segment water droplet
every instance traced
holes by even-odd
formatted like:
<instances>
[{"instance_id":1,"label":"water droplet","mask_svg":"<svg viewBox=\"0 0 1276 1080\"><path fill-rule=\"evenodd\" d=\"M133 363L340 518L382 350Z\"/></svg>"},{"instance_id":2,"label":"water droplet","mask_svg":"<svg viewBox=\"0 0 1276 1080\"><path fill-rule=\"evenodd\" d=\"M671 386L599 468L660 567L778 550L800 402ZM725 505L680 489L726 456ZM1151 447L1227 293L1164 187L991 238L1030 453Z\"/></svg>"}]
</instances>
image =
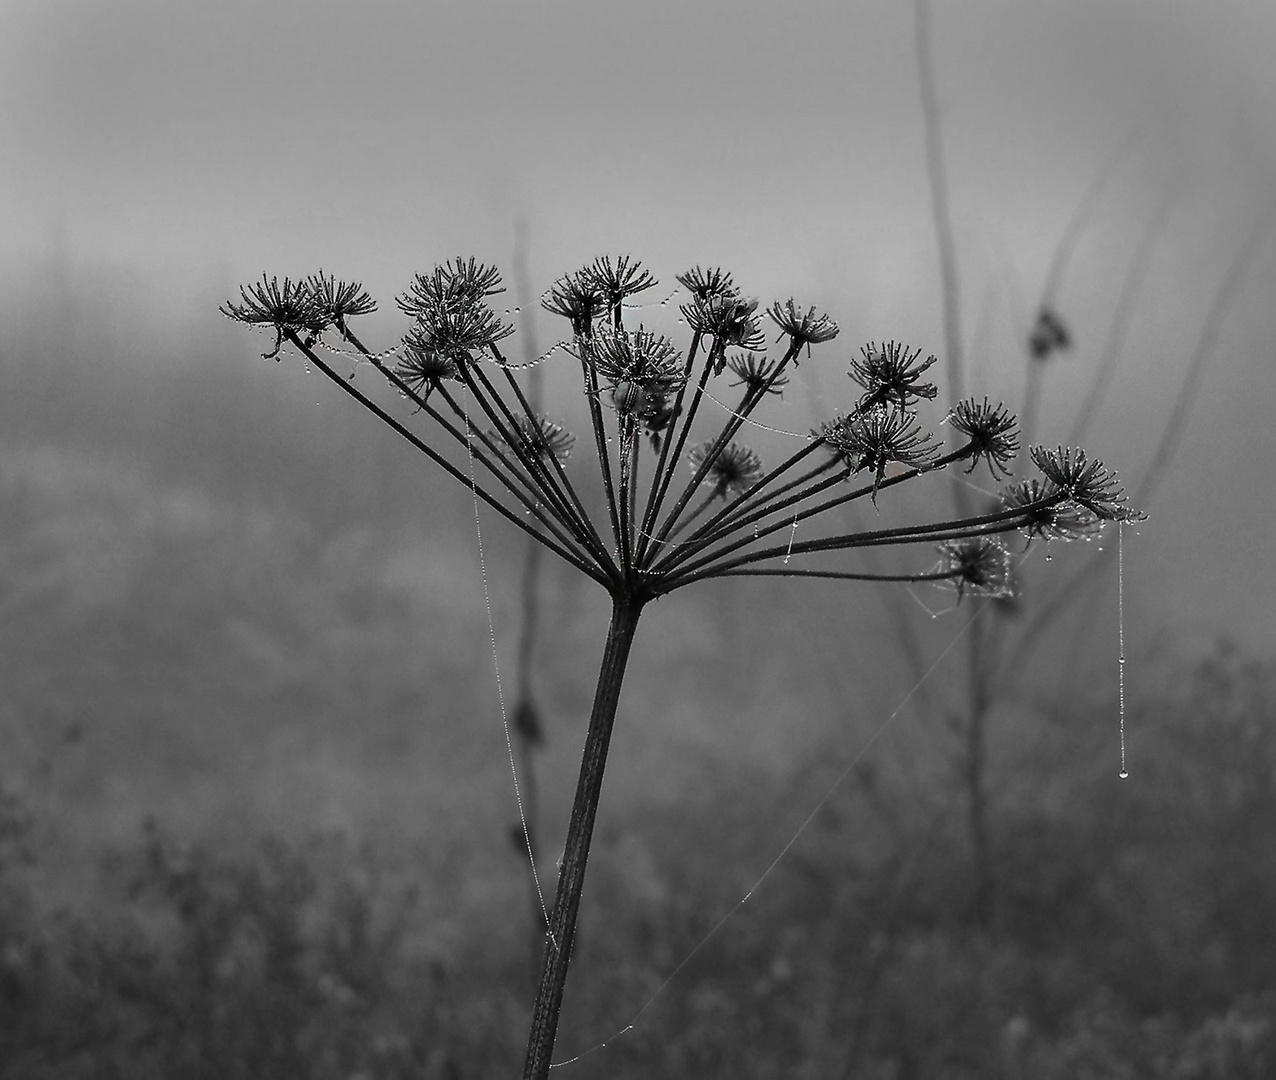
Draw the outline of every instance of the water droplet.
<instances>
[{"instance_id":1,"label":"water droplet","mask_svg":"<svg viewBox=\"0 0 1276 1080\"><path fill-rule=\"evenodd\" d=\"M753 526L753 537L757 538L759 534L759 524L755 522Z\"/></svg>"},{"instance_id":2,"label":"water droplet","mask_svg":"<svg viewBox=\"0 0 1276 1080\"><path fill-rule=\"evenodd\" d=\"M1119 778L1123 780L1128 779L1129 773L1123 768L1119 773Z\"/></svg>"}]
</instances>

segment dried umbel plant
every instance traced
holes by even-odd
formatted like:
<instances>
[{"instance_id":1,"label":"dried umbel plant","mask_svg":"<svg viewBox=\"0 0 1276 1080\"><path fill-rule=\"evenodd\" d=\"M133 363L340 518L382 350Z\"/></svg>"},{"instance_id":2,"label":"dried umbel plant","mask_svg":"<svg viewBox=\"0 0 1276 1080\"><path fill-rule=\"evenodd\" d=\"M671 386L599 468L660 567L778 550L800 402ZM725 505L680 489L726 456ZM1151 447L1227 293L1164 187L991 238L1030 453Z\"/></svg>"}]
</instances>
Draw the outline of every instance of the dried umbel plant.
<instances>
[{"instance_id":1,"label":"dried umbel plant","mask_svg":"<svg viewBox=\"0 0 1276 1080\"><path fill-rule=\"evenodd\" d=\"M565 349L579 363L594 452L591 458L561 425L535 413L500 343L514 332L487 303L502 287L496 270L460 257L416 278L397 304L412 321L399 346L373 354L351 330L348 321L376 306L360 286L319 274L296 281L264 278L221 309L232 320L274 330L273 357L286 344L496 512L605 589L613 604L547 936L542 974L532 1018L524 1077L544 1078L549 1070L607 755L623 678L640 615L650 601L702 580L749 575L950 583L959 594L1005 595L1011 590L1010 555L998 536L1011 532L1066 540L1087 535L1107 522L1137 520L1110 471L1079 449L1031 447L1031 459L1043 475L1010 486L992 513L847 533L830 510L880 496L951 466L986 464L994 479L1006 477L1019 449L1015 420L1002 405L972 399L960 402L945 419L955 439L946 447L922 429L915 408L937 394L924 376L936 360L893 343L865 345L847 372L855 385L849 409L810 433L801 448L770 468L736 438L763 401L784 387L789 369L839 333L833 320L788 298L765 309L779 333L771 356L757 301L743 296L727 272L696 268L677 277L690 299L681 309L692 335L684 353L669 339L626 322L629 298L657 284L637 260L603 258L553 283L542 304L570 324ZM397 419L331 366L322 353L348 347L392 385L412 407ZM939 561L913 574L882 575L857 569L847 560L857 548L929 544ZM578 490L587 478L601 485L607 520L593 521ZM469 475L451 463L427 438L459 442L473 467ZM721 422L701 415L706 402L727 397L738 388ZM407 421L431 430L421 435Z\"/></svg>"}]
</instances>

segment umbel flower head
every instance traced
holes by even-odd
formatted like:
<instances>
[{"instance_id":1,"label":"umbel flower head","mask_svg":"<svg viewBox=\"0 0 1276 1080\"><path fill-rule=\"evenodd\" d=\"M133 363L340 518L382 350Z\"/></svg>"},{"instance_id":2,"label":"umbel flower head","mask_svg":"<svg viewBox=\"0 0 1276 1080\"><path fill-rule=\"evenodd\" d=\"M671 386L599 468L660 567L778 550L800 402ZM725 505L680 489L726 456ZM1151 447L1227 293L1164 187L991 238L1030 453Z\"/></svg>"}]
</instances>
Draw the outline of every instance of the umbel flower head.
<instances>
[{"instance_id":1,"label":"umbel flower head","mask_svg":"<svg viewBox=\"0 0 1276 1080\"><path fill-rule=\"evenodd\" d=\"M318 302L309 282L304 280L293 281L285 276L282 287L274 276L269 279L263 274L262 281L250 288L240 287L242 303L228 301L219 309L227 318L251 325L272 325L276 331L276 341L272 351L263 354L263 358L277 358L285 333L303 331L309 335L319 335L331 325L331 320Z\"/></svg>"},{"instance_id":2,"label":"umbel flower head","mask_svg":"<svg viewBox=\"0 0 1276 1080\"><path fill-rule=\"evenodd\" d=\"M498 271L471 258L465 260L459 257L454 261L437 264L430 275L416 275L407 292L398 298L397 303L403 312L415 318L433 317L439 308L460 308L483 304L486 297L499 294L504 291Z\"/></svg>"},{"instance_id":3,"label":"umbel flower head","mask_svg":"<svg viewBox=\"0 0 1276 1080\"><path fill-rule=\"evenodd\" d=\"M840 332L837 324L826 315L819 313L813 305L804 313L800 311L794 299L790 298L782 303L777 301L766 312L781 329L781 337L787 334L796 348L830 341Z\"/></svg>"},{"instance_id":4,"label":"umbel flower head","mask_svg":"<svg viewBox=\"0 0 1276 1080\"><path fill-rule=\"evenodd\" d=\"M680 307L692 331L713 336L717 347L718 366L715 374L719 374L725 361L725 348L730 347L757 350L764 348L765 342L755 314L758 304L758 299L743 297L737 294L720 292L710 294L702 299L698 297L693 303Z\"/></svg>"},{"instance_id":5,"label":"umbel flower head","mask_svg":"<svg viewBox=\"0 0 1276 1080\"><path fill-rule=\"evenodd\" d=\"M408 387L410 391L423 399L427 398L430 392L440 381L459 379L459 369L456 363L449 355L407 343L400 352L399 358L393 369L393 374Z\"/></svg>"},{"instance_id":6,"label":"umbel flower head","mask_svg":"<svg viewBox=\"0 0 1276 1080\"><path fill-rule=\"evenodd\" d=\"M940 542L939 547L942 557L940 570L953 576L959 599L968 591L973 594L994 597L1005 597L1013 594L1010 555L1007 549L992 537L976 536Z\"/></svg>"},{"instance_id":7,"label":"umbel flower head","mask_svg":"<svg viewBox=\"0 0 1276 1080\"><path fill-rule=\"evenodd\" d=\"M346 318L372 313L376 309L376 303L363 289L361 283L340 281L334 277L324 275L322 271L306 279L306 284L310 291L316 308L328 322L343 330Z\"/></svg>"},{"instance_id":8,"label":"umbel flower head","mask_svg":"<svg viewBox=\"0 0 1276 1080\"><path fill-rule=\"evenodd\" d=\"M656 284L656 279L642 267L641 262L628 256L619 256L614 264L609 256L601 256L584 272L609 308L620 304L624 298L646 290Z\"/></svg>"},{"instance_id":9,"label":"umbel flower head","mask_svg":"<svg viewBox=\"0 0 1276 1080\"><path fill-rule=\"evenodd\" d=\"M946 419L953 428L968 437L971 462L967 472L973 471L981 458L986 461L993 480L1003 479L1011 474L1010 468L1019 450L1016 418L1007 411L1003 404L992 406L986 396L981 403L972 398L959 402Z\"/></svg>"},{"instance_id":10,"label":"umbel flower head","mask_svg":"<svg viewBox=\"0 0 1276 1080\"><path fill-rule=\"evenodd\" d=\"M542 307L550 313L563 316L572 323L574 337L587 336L591 330L594 319L606 313L605 299L596 282L586 270L580 270L563 276L556 281L542 301Z\"/></svg>"},{"instance_id":11,"label":"umbel flower head","mask_svg":"<svg viewBox=\"0 0 1276 1080\"><path fill-rule=\"evenodd\" d=\"M691 293L695 301L704 301L715 296L737 296L738 291L733 282L732 275L716 267L704 270L697 266L684 273L676 276L676 280Z\"/></svg>"},{"instance_id":12,"label":"umbel flower head","mask_svg":"<svg viewBox=\"0 0 1276 1080\"><path fill-rule=\"evenodd\" d=\"M570 456L575 437L561 425L539 415L534 417L521 414L514 416L514 427L510 435L500 432L492 432L494 436L505 441L517 450L526 450L531 457L545 461L556 460L561 464L567 461Z\"/></svg>"},{"instance_id":13,"label":"umbel flower head","mask_svg":"<svg viewBox=\"0 0 1276 1080\"><path fill-rule=\"evenodd\" d=\"M862 360L852 359L849 376L866 390L859 402L860 409L865 410L894 401L900 409L907 409L919 399L934 399L938 392L936 385L920 381L922 374L938 361L933 354L921 363L916 362L922 351L918 349L910 354L904 346L890 340L879 347L874 343L861 347Z\"/></svg>"},{"instance_id":14,"label":"umbel flower head","mask_svg":"<svg viewBox=\"0 0 1276 1080\"><path fill-rule=\"evenodd\" d=\"M709 466L703 482L714 488L716 494L726 498L728 492L741 492L746 490L762 476L762 463L757 454L744 446L733 442L722 449ZM715 444L712 439L690 450L689 463L693 472L698 473Z\"/></svg>"},{"instance_id":15,"label":"umbel flower head","mask_svg":"<svg viewBox=\"0 0 1276 1080\"><path fill-rule=\"evenodd\" d=\"M1059 488L1050 481L1036 478L1029 478L1010 485L1000 493L1001 507L1008 510L1019 509L1027 510L1028 518L1019 528L1030 541L1035 535L1047 539L1073 540L1086 538L1098 532L1102 526L1101 519L1078 503L1064 499L1042 507L1034 505L1053 499L1060 494Z\"/></svg>"},{"instance_id":16,"label":"umbel flower head","mask_svg":"<svg viewBox=\"0 0 1276 1080\"><path fill-rule=\"evenodd\" d=\"M405 347L443 356L456 364L467 362L474 352L484 349L514 333L514 327L503 324L484 304L469 303L450 307L441 306L430 313L419 316L414 325L403 337Z\"/></svg>"},{"instance_id":17,"label":"umbel flower head","mask_svg":"<svg viewBox=\"0 0 1276 1080\"><path fill-rule=\"evenodd\" d=\"M833 452L844 460L850 476L869 468L874 474L872 500L875 506L878 488L884 478L887 465L893 462L923 471L931 465L938 453L931 433L922 434L911 413L878 405L863 413L837 419L814 434L822 438Z\"/></svg>"},{"instance_id":18,"label":"umbel flower head","mask_svg":"<svg viewBox=\"0 0 1276 1080\"><path fill-rule=\"evenodd\" d=\"M1032 446L1029 455L1045 477L1055 485L1069 500L1078 504L1102 520L1131 522L1143 519L1145 515L1127 506L1126 497L1115 476L1100 460L1088 460L1084 449L1059 446L1053 451L1041 446Z\"/></svg>"},{"instance_id":19,"label":"umbel flower head","mask_svg":"<svg viewBox=\"0 0 1276 1080\"><path fill-rule=\"evenodd\" d=\"M752 394L759 395L765 393L782 394L782 389L788 382L787 376L777 373L778 361L769 360L751 351L739 356L733 357L727 361L726 366L739 380L730 385L744 385Z\"/></svg>"},{"instance_id":20,"label":"umbel flower head","mask_svg":"<svg viewBox=\"0 0 1276 1080\"><path fill-rule=\"evenodd\" d=\"M679 353L666 338L640 329L633 331L607 331L595 335L586 354L594 366L601 387L610 390L617 411L628 416L647 417L683 384L685 375Z\"/></svg>"},{"instance_id":21,"label":"umbel flower head","mask_svg":"<svg viewBox=\"0 0 1276 1080\"><path fill-rule=\"evenodd\" d=\"M403 338L405 346L423 353L441 355L456 364L467 362L473 352L487 348L515 332L513 327L502 323L486 304L485 298L503 291L498 272L471 259L467 262L459 259L436 266L431 275L417 275L408 291L396 300L400 309L415 319L415 324Z\"/></svg>"},{"instance_id":22,"label":"umbel flower head","mask_svg":"<svg viewBox=\"0 0 1276 1080\"><path fill-rule=\"evenodd\" d=\"M656 280L638 261L627 256L620 256L613 262L609 256L600 256L593 263L557 280L542 301L542 306L549 312L568 318L572 324L574 337L586 336L591 332L593 321L611 312L615 320L619 320L619 306L626 297L642 292L656 284Z\"/></svg>"}]
</instances>

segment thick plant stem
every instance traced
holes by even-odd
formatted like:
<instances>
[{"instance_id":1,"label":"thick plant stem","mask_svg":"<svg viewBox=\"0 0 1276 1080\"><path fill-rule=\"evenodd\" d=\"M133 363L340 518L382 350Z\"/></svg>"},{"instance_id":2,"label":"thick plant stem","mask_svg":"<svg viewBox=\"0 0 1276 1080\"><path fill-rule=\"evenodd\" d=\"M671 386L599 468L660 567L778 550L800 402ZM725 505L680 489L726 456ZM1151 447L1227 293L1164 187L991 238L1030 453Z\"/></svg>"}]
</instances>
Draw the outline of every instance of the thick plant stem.
<instances>
[{"instance_id":1,"label":"thick plant stem","mask_svg":"<svg viewBox=\"0 0 1276 1080\"><path fill-rule=\"evenodd\" d=\"M644 601L624 592L613 597L613 610L600 669L560 871L556 897L547 934L541 979L533 1012L523 1080L544 1080L548 1077L579 910L587 861L613 725L630 648Z\"/></svg>"}]
</instances>

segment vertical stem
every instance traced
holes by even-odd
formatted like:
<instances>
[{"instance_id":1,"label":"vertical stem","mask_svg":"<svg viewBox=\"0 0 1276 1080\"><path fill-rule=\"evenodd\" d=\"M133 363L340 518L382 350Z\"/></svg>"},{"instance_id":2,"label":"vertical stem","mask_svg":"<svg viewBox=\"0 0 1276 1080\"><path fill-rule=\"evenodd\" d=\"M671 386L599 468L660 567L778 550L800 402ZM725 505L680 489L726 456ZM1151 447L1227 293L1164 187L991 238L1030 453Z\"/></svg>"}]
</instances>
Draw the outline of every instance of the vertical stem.
<instances>
[{"instance_id":1,"label":"vertical stem","mask_svg":"<svg viewBox=\"0 0 1276 1080\"><path fill-rule=\"evenodd\" d=\"M586 867L607 756L623 678L643 600L622 592L614 596L611 621L606 641L560 871L556 898L550 917L541 980L533 1011L523 1080L544 1080L548 1077L575 932Z\"/></svg>"},{"instance_id":2,"label":"vertical stem","mask_svg":"<svg viewBox=\"0 0 1276 1080\"><path fill-rule=\"evenodd\" d=\"M956 250L949 203L949 188L944 161L939 107L934 80L930 0L915 0L916 48L921 103L924 126L925 148L934 223L939 256L943 307L944 338L950 398L955 402L963 398L959 284Z\"/></svg>"}]
</instances>

